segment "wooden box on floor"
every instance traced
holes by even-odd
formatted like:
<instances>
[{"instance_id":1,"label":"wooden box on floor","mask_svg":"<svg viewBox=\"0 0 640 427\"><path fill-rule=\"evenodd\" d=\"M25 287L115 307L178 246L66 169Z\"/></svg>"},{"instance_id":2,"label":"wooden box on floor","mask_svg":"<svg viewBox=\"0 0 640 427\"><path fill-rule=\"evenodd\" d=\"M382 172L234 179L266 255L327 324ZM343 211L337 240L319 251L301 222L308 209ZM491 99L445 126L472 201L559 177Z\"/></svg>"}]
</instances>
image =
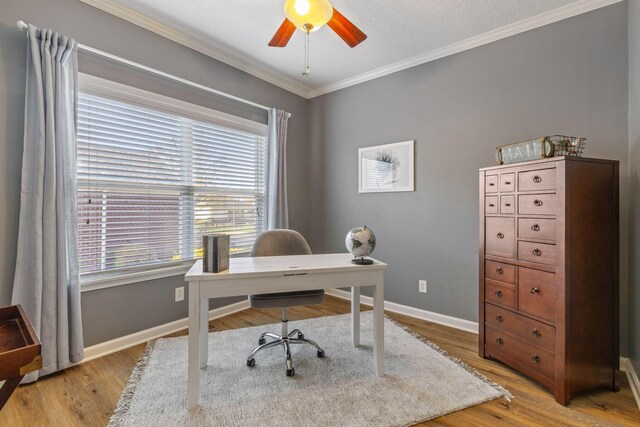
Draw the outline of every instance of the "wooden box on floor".
<instances>
[{"instance_id":1,"label":"wooden box on floor","mask_svg":"<svg viewBox=\"0 0 640 427\"><path fill-rule=\"evenodd\" d=\"M619 367L619 256L618 162L568 156L480 169L480 214L479 265L480 324L479 355L484 358L490 357L501 361L543 385L554 393L556 401L566 406L576 392L601 388L618 389L617 374Z\"/></svg>"},{"instance_id":2,"label":"wooden box on floor","mask_svg":"<svg viewBox=\"0 0 640 427\"><path fill-rule=\"evenodd\" d=\"M25 313L20 305L0 308L0 381L7 380L0 389L0 410L19 384L25 374L42 368L41 349L41 344Z\"/></svg>"}]
</instances>

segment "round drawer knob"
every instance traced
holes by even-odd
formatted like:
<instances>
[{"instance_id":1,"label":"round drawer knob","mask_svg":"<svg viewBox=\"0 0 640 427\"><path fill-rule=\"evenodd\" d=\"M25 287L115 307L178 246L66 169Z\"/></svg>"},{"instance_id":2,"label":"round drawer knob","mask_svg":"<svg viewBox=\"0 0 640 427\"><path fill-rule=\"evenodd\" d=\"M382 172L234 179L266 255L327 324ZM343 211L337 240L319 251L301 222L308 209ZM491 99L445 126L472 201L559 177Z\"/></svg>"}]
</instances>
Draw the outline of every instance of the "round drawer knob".
<instances>
[{"instance_id":1,"label":"round drawer knob","mask_svg":"<svg viewBox=\"0 0 640 427\"><path fill-rule=\"evenodd\" d=\"M539 356L537 355L533 355L531 358L533 362L537 364L541 362L541 360Z\"/></svg>"},{"instance_id":2,"label":"round drawer knob","mask_svg":"<svg viewBox=\"0 0 640 427\"><path fill-rule=\"evenodd\" d=\"M502 268L501 267L497 267L499 268L496 268L496 273L501 275L505 273L504 272Z\"/></svg>"},{"instance_id":3,"label":"round drawer knob","mask_svg":"<svg viewBox=\"0 0 640 427\"><path fill-rule=\"evenodd\" d=\"M496 317L496 321L501 322L503 322L504 319L503 318L501 315L497 315Z\"/></svg>"},{"instance_id":4,"label":"round drawer knob","mask_svg":"<svg viewBox=\"0 0 640 427\"><path fill-rule=\"evenodd\" d=\"M495 186L495 183L491 182L490 181L489 186Z\"/></svg>"},{"instance_id":5,"label":"round drawer knob","mask_svg":"<svg viewBox=\"0 0 640 427\"><path fill-rule=\"evenodd\" d=\"M511 205L511 203L505 203L506 208L507 207L510 207Z\"/></svg>"},{"instance_id":6,"label":"round drawer knob","mask_svg":"<svg viewBox=\"0 0 640 427\"><path fill-rule=\"evenodd\" d=\"M540 230L540 226L537 224L533 224L531 227L532 232L533 231L537 231L536 232Z\"/></svg>"},{"instance_id":7,"label":"round drawer knob","mask_svg":"<svg viewBox=\"0 0 640 427\"><path fill-rule=\"evenodd\" d=\"M500 345L504 344L503 343L503 339L499 337L496 339L496 343Z\"/></svg>"},{"instance_id":8,"label":"round drawer knob","mask_svg":"<svg viewBox=\"0 0 640 427\"><path fill-rule=\"evenodd\" d=\"M543 205L543 201L542 201L538 199L534 200L534 205L538 207Z\"/></svg>"},{"instance_id":9,"label":"round drawer knob","mask_svg":"<svg viewBox=\"0 0 640 427\"><path fill-rule=\"evenodd\" d=\"M542 252L537 248L532 251L532 253L533 255L538 256L538 257L542 255Z\"/></svg>"},{"instance_id":10,"label":"round drawer knob","mask_svg":"<svg viewBox=\"0 0 640 427\"><path fill-rule=\"evenodd\" d=\"M495 296L500 297L502 297L503 294L501 290L497 290L494 292Z\"/></svg>"},{"instance_id":11,"label":"round drawer knob","mask_svg":"<svg viewBox=\"0 0 640 427\"><path fill-rule=\"evenodd\" d=\"M492 203L491 203L487 206L492 207L496 206Z\"/></svg>"},{"instance_id":12,"label":"round drawer knob","mask_svg":"<svg viewBox=\"0 0 640 427\"><path fill-rule=\"evenodd\" d=\"M530 293L533 294L539 293L540 289L539 291L539 288L535 287L533 288L531 288Z\"/></svg>"},{"instance_id":13,"label":"round drawer knob","mask_svg":"<svg viewBox=\"0 0 640 427\"><path fill-rule=\"evenodd\" d=\"M541 334L539 330L535 329L533 329L532 334L535 337L539 337L537 338L541 337Z\"/></svg>"},{"instance_id":14,"label":"round drawer knob","mask_svg":"<svg viewBox=\"0 0 640 427\"><path fill-rule=\"evenodd\" d=\"M497 238L501 239L505 239L503 238L505 237L503 233L499 232L498 234L497 232Z\"/></svg>"},{"instance_id":15,"label":"round drawer knob","mask_svg":"<svg viewBox=\"0 0 640 427\"><path fill-rule=\"evenodd\" d=\"M539 176L537 175L533 177L533 182L538 183L540 183L542 180L543 179Z\"/></svg>"}]
</instances>

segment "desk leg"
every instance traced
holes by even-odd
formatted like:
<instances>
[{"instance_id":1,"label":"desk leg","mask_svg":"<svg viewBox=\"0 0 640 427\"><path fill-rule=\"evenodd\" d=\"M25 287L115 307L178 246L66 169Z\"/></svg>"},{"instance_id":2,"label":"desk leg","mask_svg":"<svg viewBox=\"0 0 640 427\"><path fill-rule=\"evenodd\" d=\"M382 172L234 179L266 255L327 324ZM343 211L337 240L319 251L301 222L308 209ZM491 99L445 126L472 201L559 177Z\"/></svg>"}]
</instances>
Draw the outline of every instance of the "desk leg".
<instances>
[{"instance_id":1,"label":"desk leg","mask_svg":"<svg viewBox=\"0 0 640 427\"><path fill-rule=\"evenodd\" d=\"M200 314L202 305L199 296L199 282L189 282L189 323L188 346L188 409L193 409L199 404L200 388L200 340L201 318Z\"/></svg>"},{"instance_id":2,"label":"desk leg","mask_svg":"<svg viewBox=\"0 0 640 427\"><path fill-rule=\"evenodd\" d=\"M355 286L351 288L351 307L352 333L353 345L356 347L360 345L360 287Z\"/></svg>"},{"instance_id":3,"label":"desk leg","mask_svg":"<svg viewBox=\"0 0 640 427\"><path fill-rule=\"evenodd\" d=\"M200 355L200 368L206 368L208 363L208 337L209 327L208 323L209 305L209 299L202 299L200 302L200 333L199 337Z\"/></svg>"},{"instance_id":4,"label":"desk leg","mask_svg":"<svg viewBox=\"0 0 640 427\"><path fill-rule=\"evenodd\" d=\"M379 274L377 283L374 287L374 302L373 300L374 322L373 328L374 336L374 363L377 375L380 377L384 376L384 282L384 274L381 270Z\"/></svg>"}]
</instances>

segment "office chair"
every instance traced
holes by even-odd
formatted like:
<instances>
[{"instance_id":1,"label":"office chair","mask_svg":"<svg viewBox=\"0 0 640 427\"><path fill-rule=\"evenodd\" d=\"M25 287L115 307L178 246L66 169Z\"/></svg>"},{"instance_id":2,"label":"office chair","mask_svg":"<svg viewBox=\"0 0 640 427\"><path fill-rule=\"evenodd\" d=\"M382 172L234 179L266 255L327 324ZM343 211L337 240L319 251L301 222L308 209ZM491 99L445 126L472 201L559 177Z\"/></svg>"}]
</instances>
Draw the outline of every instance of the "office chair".
<instances>
[{"instance_id":1,"label":"office chair","mask_svg":"<svg viewBox=\"0 0 640 427\"><path fill-rule=\"evenodd\" d=\"M295 344L309 344L315 347L317 351L317 357L324 358L324 350L315 342L305 338L303 333L298 328L288 333L287 307L320 304L324 301L324 289L316 290L285 292L281 293L249 295L250 307L260 309L282 307L282 329L280 335L270 332L266 332L261 335L258 341L259 346L252 351L246 362L249 367L255 366L255 356L259 351L269 348L280 346L284 347L286 359L286 376L294 376L295 372L292 361L290 345ZM259 236L254 245L251 255L255 257L264 256L299 255L312 254L310 248L303 236L296 231L284 229L277 229L264 232ZM267 342L267 338L272 338L273 341Z\"/></svg>"}]
</instances>

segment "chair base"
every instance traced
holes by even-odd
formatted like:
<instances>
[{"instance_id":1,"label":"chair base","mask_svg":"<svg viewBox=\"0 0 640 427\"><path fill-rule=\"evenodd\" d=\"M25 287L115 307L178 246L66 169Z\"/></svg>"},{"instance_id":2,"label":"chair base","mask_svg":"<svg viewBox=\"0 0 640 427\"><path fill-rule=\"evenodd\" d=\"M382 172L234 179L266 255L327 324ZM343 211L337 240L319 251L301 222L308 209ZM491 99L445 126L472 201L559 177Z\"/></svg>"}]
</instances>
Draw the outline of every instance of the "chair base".
<instances>
[{"instance_id":1,"label":"chair base","mask_svg":"<svg viewBox=\"0 0 640 427\"><path fill-rule=\"evenodd\" d=\"M291 377L295 375L295 371L292 360L290 348L291 344L308 344L314 346L317 351L317 357L323 358L325 354L323 349L314 341L304 338L304 334L298 329L296 329L285 335L278 335L274 333L268 332L262 334L259 339L259 346L253 350L251 354L247 358L247 366L251 367L255 366L255 355L262 350L278 346L283 346L285 353L286 371L286 375ZM274 341L266 342L266 337L274 339L272 340Z\"/></svg>"}]
</instances>

